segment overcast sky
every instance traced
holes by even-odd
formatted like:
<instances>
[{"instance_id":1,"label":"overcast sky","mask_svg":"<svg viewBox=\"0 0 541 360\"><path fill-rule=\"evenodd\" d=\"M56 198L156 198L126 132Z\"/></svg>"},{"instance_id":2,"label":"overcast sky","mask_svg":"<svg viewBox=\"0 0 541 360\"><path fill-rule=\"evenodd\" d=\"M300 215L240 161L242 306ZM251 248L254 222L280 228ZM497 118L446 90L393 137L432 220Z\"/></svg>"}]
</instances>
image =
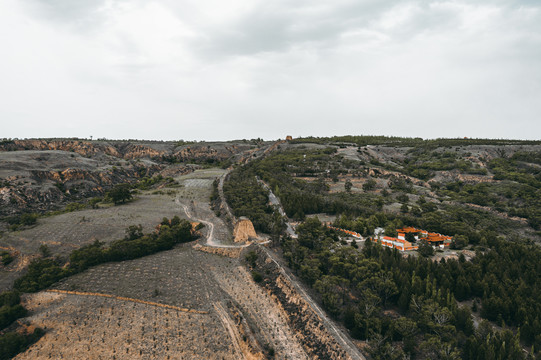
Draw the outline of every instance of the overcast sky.
<instances>
[{"instance_id":1,"label":"overcast sky","mask_svg":"<svg viewBox=\"0 0 541 360\"><path fill-rule=\"evenodd\" d=\"M541 2L537 0L399 1L375 0L129 0L0 0L0 137L92 137L153 139L220 140L262 137L266 139L312 135L317 136L354 134L441 137L541 138Z\"/></svg>"}]
</instances>

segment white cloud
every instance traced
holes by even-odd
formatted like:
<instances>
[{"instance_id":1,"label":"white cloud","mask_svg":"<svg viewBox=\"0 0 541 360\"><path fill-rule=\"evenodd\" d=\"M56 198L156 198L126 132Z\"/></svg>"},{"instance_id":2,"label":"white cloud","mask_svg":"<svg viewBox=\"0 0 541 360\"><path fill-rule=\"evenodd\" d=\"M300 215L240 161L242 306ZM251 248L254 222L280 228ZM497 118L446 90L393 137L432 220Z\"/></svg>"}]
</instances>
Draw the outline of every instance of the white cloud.
<instances>
[{"instance_id":1,"label":"white cloud","mask_svg":"<svg viewBox=\"0 0 541 360\"><path fill-rule=\"evenodd\" d=\"M489 2L441 1L282 1L270 2L237 0L226 4L218 1L79 1L4 0L0 5L0 38L2 45L0 76L0 116L5 137L90 136L96 137L185 139L276 138L286 135L323 135L364 133L430 137L458 136L535 138L540 133L541 93L541 5L516 5L510 1Z\"/></svg>"}]
</instances>

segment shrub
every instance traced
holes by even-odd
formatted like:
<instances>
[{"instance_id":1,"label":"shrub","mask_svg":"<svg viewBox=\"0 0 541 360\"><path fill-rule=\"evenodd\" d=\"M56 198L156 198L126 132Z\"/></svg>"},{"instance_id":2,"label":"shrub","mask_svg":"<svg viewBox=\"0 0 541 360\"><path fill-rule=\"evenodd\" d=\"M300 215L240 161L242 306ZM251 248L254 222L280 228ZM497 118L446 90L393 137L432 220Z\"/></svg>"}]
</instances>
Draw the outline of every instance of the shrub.
<instances>
[{"instance_id":1,"label":"shrub","mask_svg":"<svg viewBox=\"0 0 541 360\"><path fill-rule=\"evenodd\" d=\"M256 262L258 258L258 254L253 250L247 253L245 257L246 261L247 261L251 268L253 268L256 266Z\"/></svg>"},{"instance_id":2,"label":"shrub","mask_svg":"<svg viewBox=\"0 0 541 360\"><path fill-rule=\"evenodd\" d=\"M434 250L432 246L425 240L422 240L419 245L418 250L419 254L423 256L424 257L429 257L433 255L434 254Z\"/></svg>"},{"instance_id":3,"label":"shrub","mask_svg":"<svg viewBox=\"0 0 541 360\"><path fill-rule=\"evenodd\" d=\"M0 254L1 261L4 266L6 266L11 263L14 259L12 255L8 252L6 251L2 251Z\"/></svg>"},{"instance_id":4,"label":"shrub","mask_svg":"<svg viewBox=\"0 0 541 360\"><path fill-rule=\"evenodd\" d=\"M258 272L256 271L252 271L252 277L254 281L258 283L262 281L263 279L262 275Z\"/></svg>"}]
</instances>

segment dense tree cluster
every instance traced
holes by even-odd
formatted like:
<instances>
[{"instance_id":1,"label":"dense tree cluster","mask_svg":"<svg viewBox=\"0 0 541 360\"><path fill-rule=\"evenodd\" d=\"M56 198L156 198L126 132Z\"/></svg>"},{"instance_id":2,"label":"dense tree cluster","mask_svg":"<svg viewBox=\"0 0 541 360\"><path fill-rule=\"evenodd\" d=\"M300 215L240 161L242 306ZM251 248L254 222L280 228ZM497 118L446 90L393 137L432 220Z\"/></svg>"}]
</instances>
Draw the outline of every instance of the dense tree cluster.
<instances>
[{"instance_id":1,"label":"dense tree cluster","mask_svg":"<svg viewBox=\"0 0 541 360\"><path fill-rule=\"evenodd\" d=\"M529 152L517 152L511 157L504 156L494 159L489 162L489 167L494 173L494 178L499 180L504 179L512 180L520 183L529 185L537 189L541 188L541 168L538 166L541 165L541 153Z\"/></svg>"},{"instance_id":2,"label":"dense tree cluster","mask_svg":"<svg viewBox=\"0 0 541 360\"><path fill-rule=\"evenodd\" d=\"M536 188L528 184L513 182L515 181L504 181L496 183L489 183L467 184L460 181L447 183L436 192L441 196L450 198L456 201L467 203L471 203L482 206L489 207L499 212L506 213L510 216L516 216L527 219L530 226L537 230L541 230L541 188Z\"/></svg>"},{"instance_id":3,"label":"dense tree cluster","mask_svg":"<svg viewBox=\"0 0 541 360\"><path fill-rule=\"evenodd\" d=\"M334 231L322 226L317 219L311 218L298 227L299 239L286 239L282 245L284 256L299 276L317 291L326 310L344 323L354 337L369 340L371 353L374 358L401 358L404 353L417 358L492 359L524 358L519 345L520 340L538 350L541 345L541 310L535 307L541 300L541 265L538 260L541 255L541 250L531 245L507 242L493 237L489 241L492 250L479 254L469 263L462 258L439 263L420 257L404 257L398 252L367 242L362 252L340 244ZM481 316L505 326L520 327L520 332L505 331L497 332L486 325L474 332L470 309L456 303L469 299L481 302Z\"/></svg>"},{"instance_id":4,"label":"dense tree cluster","mask_svg":"<svg viewBox=\"0 0 541 360\"><path fill-rule=\"evenodd\" d=\"M450 139L426 140L377 137L343 137L307 141L343 146L345 141L356 145L377 144L411 146L411 150L395 164L347 160L332 149L297 149L277 152L235 171L265 180L280 198L288 216L305 220L305 215L317 213L338 214L334 226L355 231L370 237L378 226L386 229L386 234L406 225L453 236L452 249L472 249L476 255L470 262L462 256L457 260L433 262L430 258L434 249L419 242L421 256L404 258L395 250L386 249L369 242L361 252L338 241L336 234L309 217L298 229L299 239L285 239L281 244L285 257L299 276L317 291L326 310L344 323L355 337L369 340L372 357L382 359L400 358L405 355L412 358L523 359L521 345L532 346L532 354L541 348L541 312L535 305L541 303L541 250L530 241L518 238L524 224L502 217L501 213L526 218L535 230L541 225L540 155L534 152L505 155L503 150L483 168L451 146L527 144L508 140ZM438 182L430 180L432 193L428 195L414 178L427 180L442 171L492 176L495 181L474 184L458 181ZM340 178L347 180L364 177L363 191L351 192L353 183L341 192L329 192L328 184ZM470 310L485 319L474 329ZM470 204L489 207L488 211ZM493 330L494 323L504 330Z\"/></svg>"},{"instance_id":5,"label":"dense tree cluster","mask_svg":"<svg viewBox=\"0 0 541 360\"><path fill-rule=\"evenodd\" d=\"M13 291L0 294L0 330L2 330L8 326L17 319L26 315L26 309L20 305L20 297L18 291Z\"/></svg>"},{"instance_id":6,"label":"dense tree cluster","mask_svg":"<svg viewBox=\"0 0 541 360\"><path fill-rule=\"evenodd\" d=\"M108 247L98 241L75 250L71 253L68 266L64 267L59 259L43 258L32 261L28 267L27 273L15 281L14 287L23 292L35 292L48 287L63 278L83 271L92 266L107 262L129 260L152 254L161 251L170 249L176 244L193 240L190 222L175 217L170 220L164 219L160 226L159 231L144 235L138 226L130 226L127 230L127 236L123 239L113 241Z\"/></svg>"},{"instance_id":7,"label":"dense tree cluster","mask_svg":"<svg viewBox=\"0 0 541 360\"><path fill-rule=\"evenodd\" d=\"M257 180L256 175L251 167L244 167L237 169L231 173L224 185L224 194L235 216L239 217L242 216L248 217L252 222L256 230L272 234L280 234L284 228L284 224L283 220L279 214L269 203L268 193ZM218 197L217 190L214 196Z\"/></svg>"},{"instance_id":8,"label":"dense tree cluster","mask_svg":"<svg viewBox=\"0 0 541 360\"><path fill-rule=\"evenodd\" d=\"M433 177L436 171L446 171L457 170L463 173L486 175L488 170L479 167L479 165L473 163L469 160L463 158L454 152L446 151L431 151L421 147L410 151L408 155L403 161L403 172L409 175L420 179L427 180Z\"/></svg>"},{"instance_id":9,"label":"dense tree cluster","mask_svg":"<svg viewBox=\"0 0 541 360\"><path fill-rule=\"evenodd\" d=\"M5 360L13 358L17 354L26 350L29 346L37 341L40 337L44 335L44 330L40 328L36 328L33 332L29 334L25 334L14 331L7 332L0 335L0 360Z\"/></svg>"},{"instance_id":10,"label":"dense tree cluster","mask_svg":"<svg viewBox=\"0 0 541 360\"><path fill-rule=\"evenodd\" d=\"M3 331L16 320L26 315L27 311L20 303L21 300L18 291L9 291L0 294L0 360L13 358L12 357L25 349L31 344L41 337L43 333L42 329L38 328L31 334L23 334L13 331Z\"/></svg>"},{"instance_id":11,"label":"dense tree cluster","mask_svg":"<svg viewBox=\"0 0 541 360\"><path fill-rule=\"evenodd\" d=\"M39 214L35 213L24 213L19 215L13 216L6 218L6 220L10 226L10 230L14 231L18 229L23 226L27 226L34 225L39 217Z\"/></svg>"}]
</instances>

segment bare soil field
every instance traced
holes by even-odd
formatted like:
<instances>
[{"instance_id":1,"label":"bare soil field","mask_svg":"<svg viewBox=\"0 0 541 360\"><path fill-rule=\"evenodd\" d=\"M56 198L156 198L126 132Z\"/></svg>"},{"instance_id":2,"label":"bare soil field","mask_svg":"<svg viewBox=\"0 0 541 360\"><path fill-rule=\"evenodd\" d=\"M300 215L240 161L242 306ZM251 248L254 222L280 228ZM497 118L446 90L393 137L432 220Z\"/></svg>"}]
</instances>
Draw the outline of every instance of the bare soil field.
<instances>
[{"instance_id":1,"label":"bare soil field","mask_svg":"<svg viewBox=\"0 0 541 360\"><path fill-rule=\"evenodd\" d=\"M210 311L212 306L210 299L220 299L222 295L220 288L203 268L207 268L211 263L223 261L227 262L226 258L211 256L192 249L191 244L183 244L172 250L159 253L134 260L115 263L109 263L94 267L80 274L68 278L54 286L55 289L103 293L161 303L186 308L205 311Z\"/></svg>"},{"instance_id":2,"label":"bare soil field","mask_svg":"<svg viewBox=\"0 0 541 360\"><path fill-rule=\"evenodd\" d=\"M196 314L173 310L156 306L94 296L65 295L47 292L43 292L27 297L27 306L34 309L31 316L25 320L46 330L46 335L24 353L15 358L20 359L239 359L240 354L236 352L224 331L222 324L216 314Z\"/></svg>"},{"instance_id":3,"label":"bare soil field","mask_svg":"<svg viewBox=\"0 0 541 360\"><path fill-rule=\"evenodd\" d=\"M221 256L197 250L193 243L186 243L171 250L129 261L103 264L58 282L49 290L23 296L30 315L18 321L29 328L40 327L46 330L45 335L24 353L19 355L17 359L60 359L65 358L114 359L264 359L273 353L279 359L308 359L302 346L285 320L284 310L255 282L238 257ZM204 228L201 244L205 245L208 237L213 235L214 244L232 244L230 231L222 220L216 217L208 204L212 183L224 170L208 169L177 177L178 187L145 192L137 196L137 200L125 205L70 213L39 220L35 227L11 234L1 240L3 245L15 247L28 254L34 254L41 243L46 243L55 254L65 255L74 248L96 240L109 241L123 237L125 226L141 223L148 233L165 215L204 219L211 225ZM6 287L10 285L5 270L1 276ZM13 280L18 272L12 270Z\"/></svg>"},{"instance_id":4,"label":"bare soil field","mask_svg":"<svg viewBox=\"0 0 541 360\"><path fill-rule=\"evenodd\" d=\"M260 343L270 346L275 350L276 358L281 359L309 359L295 335L286 322L287 316L281 307L276 306L274 299L258 285L253 282L249 273L246 268L237 264L225 263L214 263L211 268L213 277L222 287L225 292L236 302L246 318L248 322L256 332L256 336Z\"/></svg>"}]
</instances>

